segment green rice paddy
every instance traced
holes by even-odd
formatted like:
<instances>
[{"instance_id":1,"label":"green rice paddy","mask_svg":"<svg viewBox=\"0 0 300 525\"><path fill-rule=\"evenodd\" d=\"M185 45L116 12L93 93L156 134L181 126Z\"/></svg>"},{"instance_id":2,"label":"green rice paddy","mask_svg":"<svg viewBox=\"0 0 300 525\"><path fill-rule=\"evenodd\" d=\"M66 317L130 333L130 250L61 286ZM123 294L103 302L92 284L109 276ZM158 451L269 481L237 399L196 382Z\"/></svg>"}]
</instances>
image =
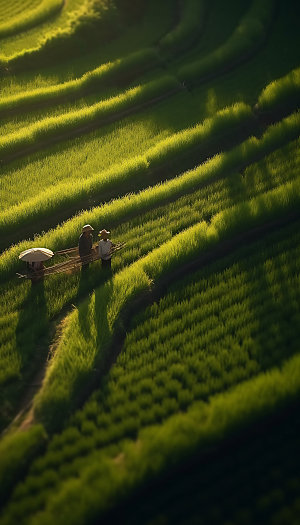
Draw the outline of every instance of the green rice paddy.
<instances>
[{"instance_id":1,"label":"green rice paddy","mask_svg":"<svg viewBox=\"0 0 300 525\"><path fill-rule=\"evenodd\" d=\"M299 54L299 3L289 0L283 4L274 0L214 1L201 0L175 1L84 0L0 1L0 115L2 132L0 140L0 429L1 525L41 525L112 523L137 524L296 525L300 510L297 449L300 381L300 301ZM17 256L28 247L43 246L56 251L76 246L83 224L92 223L96 233L103 228L111 230L111 240L126 243L112 258L112 272L106 272L97 260L84 272L80 268L47 276L36 284L16 276L27 270ZM66 260L56 253L47 266Z\"/></svg>"}]
</instances>

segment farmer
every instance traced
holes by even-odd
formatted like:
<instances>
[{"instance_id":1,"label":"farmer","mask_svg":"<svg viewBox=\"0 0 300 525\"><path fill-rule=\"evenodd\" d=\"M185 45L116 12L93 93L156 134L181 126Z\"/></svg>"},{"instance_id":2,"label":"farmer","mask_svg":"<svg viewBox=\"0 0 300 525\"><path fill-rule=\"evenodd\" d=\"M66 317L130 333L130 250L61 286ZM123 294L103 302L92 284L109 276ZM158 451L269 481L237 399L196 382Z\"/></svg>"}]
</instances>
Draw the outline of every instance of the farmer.
<instances>
[{"instance_id":1,"label":"farmer","mask_svg":"<svg viewBox=\"0 0 300 525\"><path fill-rule=\"evenodd\" d=\"M41 247L34 247L24 251L19 254L19 259L26 262L27 268L27 273L26 277L30 278L33 285L34 284L43 280L44 276L44 271L46 268L44 265L44 261L51 259L54 254L52 251L47 248ZM25 277L25 275L17 274L20 276Z\"/></svg>"},{"instance_id":2,"label":"farmer","mask_svg":"<svg viewBox=\"0 0 300 525\"><path fill-rule=\"evenodd\" d=\"M43 272L45 268L44 262L40 261L33 261L27 263L27 268L29 272L30 277L32 284L34 284L43 280L44 276Z\"/></svg>"},{"instance_id":3,"label":"farmer","mask_svg":"<svg viewBox=\"0 0 300 525\"><path fill-rule=\"evenodd\" d=\"M112 257L111 251L114 246L115 246L108 238L110 231L105 230L107 229L103 229L98 233L101 238L99 242L99 257L101 258L101 262L102 268L106 268L110 269L111 267L111 255Z\"/></svg>"},{"instance_id":4,"label":"farmer","mask_svg":"<svg viewBox=\"0 0 300 525\"><path fill-rule=\"evenodd\" d=\"M86 270L87 268L88 270L90 260L89 257L92 253L93 239L92 231L94 231L94 229L91 225L87 224L83 226L81 236L80 234L78 247L79 249L79 254L81 258L82 265L82 269Z\"/></svg>"}]
</instances>

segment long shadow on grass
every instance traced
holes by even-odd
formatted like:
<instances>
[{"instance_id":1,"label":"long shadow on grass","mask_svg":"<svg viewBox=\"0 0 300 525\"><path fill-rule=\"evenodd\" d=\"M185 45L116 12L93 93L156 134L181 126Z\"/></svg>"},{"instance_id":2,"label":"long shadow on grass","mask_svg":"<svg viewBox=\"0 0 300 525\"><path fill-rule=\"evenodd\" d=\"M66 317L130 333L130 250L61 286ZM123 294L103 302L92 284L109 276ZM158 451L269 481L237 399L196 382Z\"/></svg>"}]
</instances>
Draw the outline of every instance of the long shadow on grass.
<instances>
[{"instance_id":1,"label":"long shadow on grass","mask_svg":"<svg viewBox=\"0 0 300 525\"><path fill-rule=\"evenodd\" d=\"M17 349L22 361L23 367L27 364L29 360L39 361L37 354L33 354L40 338L43 337L47 328L47 310L44 287L44 282L42 281L31 285L28 295L22 305L19 316L16 332Z\"/></svg>"},{"instance_id":2,"label":"long shadow on grass","mask_svg":"<svg viewBox=\"0 0 300 525\"><path fill-rule=\"evenodd\" d=\"M35 388L35 385L31 385L32 380L35 373L44 369L43 365L45 364L48 350L48 318L47 306L45 296L44 281L30 285L28 293L21 307L19 314L18 323L16 329L16 348L17 354L20 358L21 362L21 366L25 371L23 377L24 382L22 386L28 388L28 382L30 387ZM31 390L26 392L22 400L23 407L31 396ZM46 345L45 337L47 341Z\"/></svg>"},{"instance_id":3,"label":"long shadow on grass","mask_svg":"<svg viewBox=\"0 0 300 525\"><path fill-rule=\"evenodd\" d=\"M111 271L103 271L103 281L102 286L97 286L94 292L94 297L81 303L78 308L78 317L81 331L89 346L89 351L90 355L93 360L93 368L91 372L88 372L88 376L82 377L76 386L77 395L76 404L81 405L98 385L99 379L111 366L111 356L107 354L107 349L110 348L112 332L112 328L109 324L109 301L112 294L113 284L111 278ZM80 281L83 288L88 280L88 276L83 274ZM91 317L90 313L93 309L90 309L90 301L94 301L94 318Z\"/></svg>"},{"instance_id":4,"label":"long shadow on grass","mask_svg":"<svg viewBox=\"0 0 300 525\"><path fill-rule=\"evenodd\" d=\"M299 409L299 404L284 408L273 420L269 418L259 424L250 424L243 433L239 433L231 439L221 443L201 455L201 451L164 473L159 477L140 485L138 489L118 503L100 519L105 524L120 522L124 525L150 524L173 525L222 525L232 523L248 524L261 523L267 524L276 523L296 523L297 510L294 503L298 494L297 475L300 465L300 457L297 453L298 434L300 429L299 420L295 415ZM281 516L282 520L276 521Z\"/></svg>"},{"instance_id":5,"label":"long shadow on grass","mask_svg":"<svg viewBox=\"0 0 300 525\"><path fill-rule=\"evenodd\" d=\"M81 301L80 308L78 308L78 320L80 325L81 331L84 335L87 339L90 335L90 324L88 321L89 301L83 301L82 300L87 293L89 292L90 288L90 281L89 268L82 266L81 271L77 293L76 302Z\"/></svg>"}]
</instances>

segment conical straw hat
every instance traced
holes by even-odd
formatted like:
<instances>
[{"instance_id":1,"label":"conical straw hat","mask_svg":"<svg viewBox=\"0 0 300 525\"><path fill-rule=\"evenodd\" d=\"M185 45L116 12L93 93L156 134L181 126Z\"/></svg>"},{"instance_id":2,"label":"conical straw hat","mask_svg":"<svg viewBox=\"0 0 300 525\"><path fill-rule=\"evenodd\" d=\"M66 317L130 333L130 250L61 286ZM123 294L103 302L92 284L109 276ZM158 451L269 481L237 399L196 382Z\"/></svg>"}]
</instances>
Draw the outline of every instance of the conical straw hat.
<instances>
[{"instance_id":1,"label":"conical straw hat","mask_svg":"<svg viewBox=\"0 0 300 525\"><path fill-rule=\"evenodd\" d=\"M54 254L52 251L46 248L42 248L36 247L38 248L32 248L24 251L20 253L19 258L20 259L27 262L39 262L47 260L51 258Z\"/></svg>"}]
</instances>

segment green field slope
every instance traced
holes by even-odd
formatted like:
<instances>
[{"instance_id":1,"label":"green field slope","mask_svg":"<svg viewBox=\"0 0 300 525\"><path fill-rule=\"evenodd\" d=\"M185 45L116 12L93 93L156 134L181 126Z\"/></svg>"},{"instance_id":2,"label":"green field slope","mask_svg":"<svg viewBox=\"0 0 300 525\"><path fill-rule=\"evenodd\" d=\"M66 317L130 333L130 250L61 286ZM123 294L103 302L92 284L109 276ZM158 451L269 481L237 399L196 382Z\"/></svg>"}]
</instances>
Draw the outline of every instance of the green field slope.
<instances>
[{"instance_id":1,"label":"green field slope","mask_svg":"<svg viewBox=\"0 0 300 525\"><path fill-rule=\"evenodd\" d=\"M298 452L300 381L300 135L299 2L268 0L212 0L148 0L44 0L0 1L0 427L0 525L86 525L121 523L125 525L298 525L300 493ZM47 273L36 284L26 277L26 266L18 254L31 247L46 247L56 253L45 265L50 268L71 259L59 251L77 246L82 227L89 222L94 228L94 243L103 227L111 231L111 241L122 243L122 249L113 254L111 270L105 270L98 259L84 269L79 266L60 273Z\"/></svg>"}]
</instances>

